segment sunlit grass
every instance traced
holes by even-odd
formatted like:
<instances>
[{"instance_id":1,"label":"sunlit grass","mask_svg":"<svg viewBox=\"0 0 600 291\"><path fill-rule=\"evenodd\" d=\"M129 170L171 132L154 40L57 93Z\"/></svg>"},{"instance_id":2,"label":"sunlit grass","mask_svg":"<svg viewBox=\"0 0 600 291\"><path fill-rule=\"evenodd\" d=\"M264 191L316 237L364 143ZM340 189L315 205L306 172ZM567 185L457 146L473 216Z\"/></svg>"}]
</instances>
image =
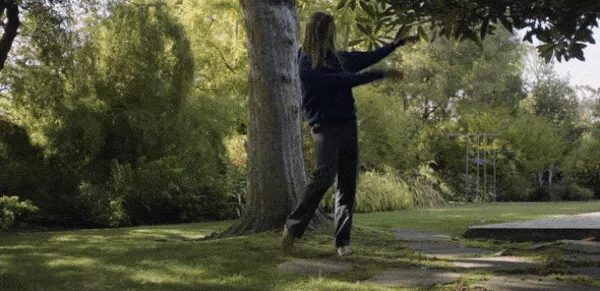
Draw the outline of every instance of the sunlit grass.
<instances>
[{"instance_id":1,"label":"sunlit grass","mask_svg":"<svg viewBox=\"0 0 600 291\"><path fill-rule=\"evenodd\" d=\"M386 228L410 228L439 231L457 236L470 225L540 218L552 215L597 211L600 207L600 201L581 203L524 203L457 205L434 209L417 209L406 211L356 215L353 233L353 246L357 254L346 258L338 258L333 247L332 228L326 226L310 232L299 243L296 257L347 261L355 264L352 270L323 277L299 276L277 269L278 264L290 259L280 253L279 232L269 232L256 235L205 241L193 241L224 229L232 223L231 221L174 225L150 226L116 229L104 229L18 234L4 234L0 236L0 290L391 290L383 285L366 284L364 280L390 268L413 268L428 267L455 270L447 261L428 259L400 245ZM500 248L512 248L521 255L526 255L526 244L495 245L485 241L469 241L469 244ZM484 272L468 271L475 277L491 276ZM600 285L599 281L581 280L583 283ZM572 276L565 276L570 280L580 280ZM537 258L542 262L546 255ZM469 282L476 279L464 279Z\"/></svg>"}]
</instances>

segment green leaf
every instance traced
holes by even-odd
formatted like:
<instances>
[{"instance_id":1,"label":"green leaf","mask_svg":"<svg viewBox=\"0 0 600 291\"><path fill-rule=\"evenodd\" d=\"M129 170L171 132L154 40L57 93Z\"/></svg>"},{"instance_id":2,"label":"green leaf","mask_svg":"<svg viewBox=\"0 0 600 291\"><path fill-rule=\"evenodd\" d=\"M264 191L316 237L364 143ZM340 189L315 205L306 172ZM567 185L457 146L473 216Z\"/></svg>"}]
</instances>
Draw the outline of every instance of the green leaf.
<instances>
[{"instance_id":1,"label":"green leaf","mask_svg":"<svg viewBox=\"0 0 600 291\"><path fill-rule=\"evenodd\" d=\"M483 20L480 30L480 38L483 39L484 39L488 28L489 22L489 18L487 18Z\"/></svg>"},{"instance_id":2,"label":"green leaf","mask_svg":"<svg viewBox=\"0 0 600 291\"><path fill-rule=\"evenodd\" d=\"M370 24L372 20L368 18L364 17L357 17L356 20L357 22L366 24Z\"/></svg>"},{"instance_id":3,"label":"green leaf","mask_svg":"<svg viewBox=\"0 0 600 291\"><path fill-rule=\"evenodd\" d=\"M546 63L549 63L551 60L554 54L554 50L555 46L554 44L545 44L537 47L538 52L540 57L544 59Z\"/></svg>"},{"instance_id":4,"label":"green leaf","mask_svg":"<svg viewBox=\"0 0 600 291\"><path fill-rule=\"evenodd\" d=\"M477 36L475 32L475 31L469 29L464 31L463 32L463 39L469 39L475 42L480 48L480 49L484 49L480 40Z\"/></svg>"},{"instance_id":5,"label":"green leaf","mask_svg":"<svg viewBox=\"0 0 600 291\"><path fill-rule=\"evenodd\" d=\"M370 37L371 35L370 29L365 26L361 24L357 24L357 27L361 32Z\"/></svg>"},{"instance_id":6,"label":"green leaf","mask_svg":"<svg viewBox=\"0 0 600 291\"><path fill-rule=\"evenodd\" d=\"M418 34L419 37L421 41L426 42L430 42L430 41L429 37L425 31L422 26L418 26L417 30Z\"/></svg>"},{"instance_id":7,"label":"green leaf","mask_svg":"<svg viewBox=\"0 0 600 291\"><path fill-rule=\"evenodd\" d=\"M382 22L378 22L377 25L376 25L373 33L376 34L379 32L383 25L383 23Z\"/></svg>"},{"instance_id":8,"label":"green leaf","mask_svg":"<svg viewBox=\"0 0 600 291\"><path fill-rule=\"evenodd\" d=\"M533 43L532 36L533 38L534 33L532 31L528 31L523 38L522 41L527 41L531 43Z\"/></svg>"},{"instance_id":9,"label":"green leaf","mask_svg":"<svg viewBox=\"0 0 600 291\"><path fill-rule=\"evenodd\" d=\"M410 31L412 27L411 25L405 24L407 25L402 25L398 32L398 35L403 36L407 36Z\"/></svg>"},{"instance_id":10,"label":"green leaf","mask_svg":"<svg viewBox=\"0 0 600 291\"><path fill-rule=\"evenodd\" d=\"M347 2L347 0L341 0L337 6L336 9L342 9L344 6L345 8L345 6Z\"/></svg>"},{"instance_id":11,"label":"green leaf","mask_svg":"<svg viewBox=\"0 0 600 291\"><path fill-rule=\"evenodd\" d=\"M519 29L523 28L524 24L523 19L519 18L521 17L516 16L513 15L512 17L511 15L513 26Z\"/></svg>"},{"instance_id":12,"label":"green leaf","mask_svg":"<svg viewBox=\"0 0 600 291\"><path fill-rule=\"evenodd\" d=\"M570 46L569 51L570 56L574 57L581 61L585 61L583 50L586 46L586 45L576 43Z\"/></svg>"},{"instance_id":13,"label":"green leaf","mask_svg":"<svg viewBox=\"0 0 600 291\"><path fill-rule=\"evenodd\" d=\"M351 40L348 44L349 47L351 47L361 43L365 41L366 40L362 38L358 38L358 39Z\"/></svg>"},{"instance_id":14,"label":"green leaf","mask_svg":"<svg viewBox=\"0 0 600 291\"><path fill-rule=\"evenodd\" d=\"M511 32L513 32L513 26L511 22L504 16L500 16L499 19L502 24L505 28Z\"/></svg>"},{"instance_id":15,"label":"green leaf","mask_svg":"<svg viewBox=\"0 0 600 291\"><path fill-rule=\"evenodd\" d=\"M368 3L363 6L363 10L371 17L373 18L377 18L378 15L377 14L376 10Z\"/></svg>"}]
</instances>

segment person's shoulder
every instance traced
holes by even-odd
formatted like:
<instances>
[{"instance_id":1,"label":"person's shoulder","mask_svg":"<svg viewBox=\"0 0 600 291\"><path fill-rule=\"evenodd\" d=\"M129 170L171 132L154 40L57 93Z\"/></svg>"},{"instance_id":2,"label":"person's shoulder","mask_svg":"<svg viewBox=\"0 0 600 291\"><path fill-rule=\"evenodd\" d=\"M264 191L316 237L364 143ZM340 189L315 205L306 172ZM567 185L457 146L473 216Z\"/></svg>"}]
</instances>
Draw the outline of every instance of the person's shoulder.
<instances>
[{"instance_id":1,"label":"person's shoulder","mask_svg":"<svg viewBox=\"0 0 600 291\"><path fill-rule=\"evenodd\" d=\"M303 68L311 68L312 66L312 60L311 56L303 53L300 53L298 62L300 67Z\"/></svg>"}]
</instances>

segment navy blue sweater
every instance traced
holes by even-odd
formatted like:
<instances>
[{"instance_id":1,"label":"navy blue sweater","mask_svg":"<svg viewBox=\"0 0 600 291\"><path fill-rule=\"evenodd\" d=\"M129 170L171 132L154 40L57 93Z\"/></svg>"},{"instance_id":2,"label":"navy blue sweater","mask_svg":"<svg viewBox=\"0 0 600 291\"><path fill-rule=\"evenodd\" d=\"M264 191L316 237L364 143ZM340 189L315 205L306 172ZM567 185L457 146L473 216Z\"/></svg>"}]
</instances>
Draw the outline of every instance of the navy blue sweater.
<instances>
[{"instance_id":1,"label":"navy blue sweater","mask_svg":"<svg viewBox=\"0 0 600 291\"><path fill-rule=\"evenodd\" d=\"M302 97L302 104L306 118L310 126L317 123L356 120L356 109L352 91L353 87L368 83L377 80L381 79L385 76L382 71L359 72L376 63L394 51L399 46L396 44L389 44L373 51L367 52L354 52L338 51L338 58L330 56L327 61L327 66L312 68L312 57L301 53L299 59L299 69Z\"/></svg>"}]
</instances>

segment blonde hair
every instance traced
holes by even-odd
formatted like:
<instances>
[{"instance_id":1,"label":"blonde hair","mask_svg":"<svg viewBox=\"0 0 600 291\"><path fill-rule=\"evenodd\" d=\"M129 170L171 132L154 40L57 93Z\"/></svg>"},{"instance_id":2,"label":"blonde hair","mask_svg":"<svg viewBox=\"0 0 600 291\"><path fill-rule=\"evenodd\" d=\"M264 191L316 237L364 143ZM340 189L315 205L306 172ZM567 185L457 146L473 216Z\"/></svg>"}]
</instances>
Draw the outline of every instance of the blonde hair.
<instances>
[{"instance_id":1,"label":"blonde hair","mask_svg":"<svg viewBox=\"0 0 600 291\"><path fill-rule=\"evenodd\" d=\"M336 30L333 16L323 12L315 12L310 18L305 30L305 35L302 49L304 53L311 56L312 60L312 67L314 68L322 66L327 66L326 59L328 53L332 53L337 58L335 46Z\"/></svg>"}]
</instances>

